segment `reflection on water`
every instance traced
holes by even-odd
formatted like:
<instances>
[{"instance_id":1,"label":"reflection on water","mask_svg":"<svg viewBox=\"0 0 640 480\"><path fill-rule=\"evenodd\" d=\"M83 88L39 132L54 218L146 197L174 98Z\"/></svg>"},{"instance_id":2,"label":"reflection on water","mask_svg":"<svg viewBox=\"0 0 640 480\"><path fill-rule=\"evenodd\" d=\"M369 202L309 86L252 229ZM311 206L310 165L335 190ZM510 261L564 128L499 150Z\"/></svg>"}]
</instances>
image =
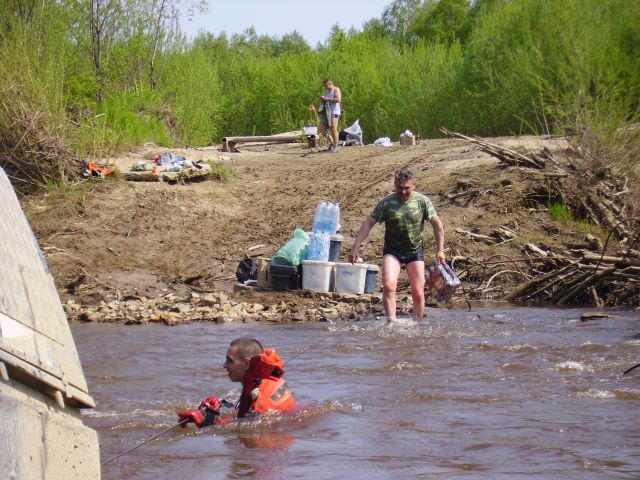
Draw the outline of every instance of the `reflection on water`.
<instances>
[{"instance_id":1,"label":"reflection on water","mask_svg":"<svg viewBox=\"0 0 640 480\"><path fill-rule=\"evenodd\" d=\"M621 373L640 360L640 314L611 311L611 318L580 323L578 310L514 309L457 311L431 310L429 320L421 325L408 320L389 325L382 321L338 324L237 325L193 324L174 327L74 324L72 328L90 389L99 406L83 415L86 422L99 432L102 460L108 460L177 422L176 411L194 407L210 394L230 399L238 395L238 384L230 383L222 366L229 341L240 336L254 336L289 360L285 375L301 408L295 414L262 418L199 431L179 428L103 467L104 479L312 478L316 479L351 478L384 479L434 478L443 479L472 478L640 478L640 414L640 369L625 377ZM329 334L325 340L299 356L294 356Z\"/></svg>"}]
</instances>

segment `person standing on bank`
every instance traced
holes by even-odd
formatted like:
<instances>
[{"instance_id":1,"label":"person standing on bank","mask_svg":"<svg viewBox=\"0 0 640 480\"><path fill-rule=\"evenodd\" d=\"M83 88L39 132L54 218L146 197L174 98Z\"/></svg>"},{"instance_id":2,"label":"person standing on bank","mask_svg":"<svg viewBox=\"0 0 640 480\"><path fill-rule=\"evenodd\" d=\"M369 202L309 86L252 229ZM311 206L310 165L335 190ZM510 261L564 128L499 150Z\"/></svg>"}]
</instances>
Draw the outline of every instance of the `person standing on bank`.
<instances>
[{"instance_id":1,"label":"person standing on bank","mask_svg":"<svg viewBox=\"0 0 640 480\"><path fill-rule=\"evenodd\" d=\"M319 112L320 122L318 128L321 134L329 133L330 144L328 150L333 153L337 152L338 138L338 125L341 112L341 90L333 84L332 80L327 78L323 81L323 85L326 90L324 94L319 97L321 104L321 108Z\"/></svg>"},{"instance_id":2,"label":"person standing on bank","mask_svg":"<svg viewBox=\"0 0 640 480\"><path fill-rule=\"evenodd\" d=\"M428 197L414 190L417 185L414 176L408 169L395 172L395 192L388 195L379 201L368 218L363 222L348 256L349 262L354 263L358 257L361 246L372 228L377 223L385 222L385 237L382 262L383 304L387 318L393 320L396 316L396 301L395 296L398 278L402 266L404 264L410 284L413 302L413 320L422 321L425 301L424 296L425 272L423 239L425 219L431 224L434 233L436 248L435 258L441 263L445 263L444 246L444 227Z\"/></svg>"}]
</instances>

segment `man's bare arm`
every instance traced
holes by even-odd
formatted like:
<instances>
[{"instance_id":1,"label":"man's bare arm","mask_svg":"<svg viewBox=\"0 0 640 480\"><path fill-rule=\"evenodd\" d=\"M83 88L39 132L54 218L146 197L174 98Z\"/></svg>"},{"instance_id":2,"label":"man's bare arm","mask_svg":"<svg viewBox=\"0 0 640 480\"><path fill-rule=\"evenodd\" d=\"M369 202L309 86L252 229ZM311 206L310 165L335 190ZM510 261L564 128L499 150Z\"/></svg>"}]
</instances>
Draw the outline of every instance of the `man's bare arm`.
<instances>
[{"instance_id":1,"label":"man's bare arm","mask_svg":"<svg viewBox=\"0 0 640 480\"><path fill-rule=\"evenodd\" d=\"M436 214L430 221L433 229L436 245L436 259L441 263L445 263L444 246L444 227L442 222Z\"/></svg>"},{"instance_id":2,"label":"man's bare arm","mask_svg":"<svg viewBox=\"0 0 640 480\"><path fill-rule=\"evenodd\" d=\"M336 87L335 86L333 103L340 103L341 101L341 92L340 88Z\"/></svg>"},{"instance_id":3,"label":"man's bare arm","mask_svg":"<svg viewBox=\"0 0 640 480\"><path fill-rule=\"evenodd\" d=\"M349 253L348 258L351 263L354 263L358 257L359 252L362 244L368 235L370 231L377 222L373 217L369 216L363 223L360 228L353 245Z\"/></svg>"}]
</instances>

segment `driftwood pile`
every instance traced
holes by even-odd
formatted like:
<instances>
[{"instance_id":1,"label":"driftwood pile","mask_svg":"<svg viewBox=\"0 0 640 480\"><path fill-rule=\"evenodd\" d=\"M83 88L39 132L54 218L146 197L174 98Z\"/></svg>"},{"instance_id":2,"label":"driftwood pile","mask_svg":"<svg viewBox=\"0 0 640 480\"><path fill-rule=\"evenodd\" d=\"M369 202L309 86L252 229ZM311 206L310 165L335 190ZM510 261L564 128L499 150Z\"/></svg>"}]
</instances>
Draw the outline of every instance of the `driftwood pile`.
<instances>
[{"instance_id":1,"label":"driftwood pile","mask_svg":"<svg viewBox=\"0 0 640 480\"><path fill-rule=\"evenodd\" d=\"M15 187L23 191L30 190L49 181L59 182L79 178L80 168L80 161L76 154L64 142L60 133L61 126L50 114L38 108L37 102L32 99L20 88L13 86L0 91L0 165L7 173Z\"/></svg>"},{"instance_id":2,"label":"driftwood pile","mask_svg":"<svg viewBox=\"0 0 640 480\"><path fill-rule=\"evenodd\" d=\"M592 304L598 306L637 306L640 302L640 253L637 248L640 238L640 218L634 215L634 206L629 195L628 178L606 166L588 161L570 152L557 157L546 149L539 153L521 152L495 145L477 137L470 137L443 129L443 133L472 142L504 164L531 171L544 176L546 191L540 193L541 199L564 205L570 209L575 218L587 219L590 223L606 228L610 233L604 245L598 238L589 235L584 245L569 245L561 256L531 243L523 245L523 258L514 259L504 255L481 259L460 256L454 257L454 264L464 285L464 293L468 298L547 303L560 305L579 304ZM461 236L490 245L497 245L511 241L519 236L516 230L503 225L488 235L467 231L459 228L455 230ZM470 188L446 196L451 200L463 197L478 198L488 192ZM614 236L618 239L619 251L611 252L606 248Z\"/></svg>"},{"instance_id":3,"label":"driftwood pile","mask_svg":"<svg viewBox=\"0 0 640 480\"><path fill-rule=\"evenodd\" d=\"M560 256L541 249L531 244L527 244L524 249L526 257L517 259L513 259L505 255L499 255L486 259L479 259L458 256L453 259L458 275L463 282L463 294L470 299L496 299L511 301L554 304L554 305L589 304L597 306L637 306L640 293L640 257L619 257L607 256L585 251L580 257ZM499 277L503 277L500 283L493 281Z\"/></svg>"}]
</instances>

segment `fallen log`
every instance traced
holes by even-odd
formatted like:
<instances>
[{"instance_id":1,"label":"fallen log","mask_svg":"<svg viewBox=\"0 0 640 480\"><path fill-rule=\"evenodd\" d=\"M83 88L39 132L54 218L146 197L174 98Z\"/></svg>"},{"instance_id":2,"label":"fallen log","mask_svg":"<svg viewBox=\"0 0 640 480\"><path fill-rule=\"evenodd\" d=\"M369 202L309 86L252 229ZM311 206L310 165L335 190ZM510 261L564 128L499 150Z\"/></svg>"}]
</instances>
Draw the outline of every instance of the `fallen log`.
<instances>
[{"instance_id":1,"label":"fallen log","mask_svg":"<svg viewBox=\"0 0 640 480\"><path fill-rule=\"evenodd\" d=\"M634 258L630 258L607 256L603 256L595 253L589 252L584 252L582 259L586 261L597 262L608 264L613 264L633 266L640 266L640 259Z\"/></svg>"},{"instance_id":2,"label":"fallen log","mask_svg":"<svg viewBox=\"0 0 640 480\"><path fill-rule=\"evenodd\" d=\"M480 234L476 234L469 231L464 230L460 228L455 228L455 232L470 238L493 246L496 242L496 238Z\"/></svg>"},{"instance_id":3,"label":"fallen log","mask_svg":"<svg viewBox=\"0 0 640 480\"><path fill-rule=\"evenodd\" d=\"M528 244L525 244L524 248L541 257L547 257L549 254L549 252L543 250L531 243L526 243Z\"/></svg>"},{"instance_id":4,"label":"fallen log","mask_svg":"<svg viewBox=\"0 0 640 480\"><path fill-rule=\"evenodd\" d=\"M571 264L563 268L558 271L554 271L535 278L521 285L512 291L502 299L506 301L511 301L515 300L519 298L531 288L536 287L551 279L555 276L563 273L573 265Z\"/></svg>"},{"instance_id":5,"label":"fallen log","mask_svg":"<svg viewBox=\"0 0 640 480\"><path fill-rule=\"evenodd\" d=\"M224 137L222 140L222 152L232 152L236 151L236 145L239 143L291 143L304 141L305 136L301 134L299 135L282 135L260 136L250 136ZM314 134L306 137L311 140L312 147L317 138Z\"/></svg>"},{"instance_id":6,"label":"fallen log","mask_svg":"<svg viewBox=\"0 0 640 480\"><path fill-rule=\"evenodd\" d=\"M180 172L158 171L160 172L144 171L140 171L124 172L121 174L124 179L130 181L135 181L158 182L161 175L163 180L170 183L187 180L196 180L206 178L211 172L211 166L207 164L203 164L200 168L192 168L184 169Z\"/></svg>"},{"instance_id":7,"label":"fallen log","mask_svg":"<svg viewBox=\"0 0 640 480\"><path fill-rule=\"evenodd\" d=\"M445 128L439 130L446 135L452 136L472 142L480 146L481 150L509 165L514 166L519 166L524 165L541 170L545 168L545 158L539 155L528 157L520 153L510 149L493 144L476 136L470 137L456 132L452 132ZM550 156L548 151L543 154Z\"/></svg>"},{"instance_id":8,"label":"fallen log","mask_svg":"<svg viewBox=\"0 0 640 480\"><path fill-rule=\"evenodd\" d=\"M630 234L616 216L614 211L613 214L609 208L593 194L588 194L587 200L591 208L595 210L595 216L599 217L599 220L603 221L608 228L620 237L622 243L626 242L629 238Z\"/></svg>"},{"instance_id":9,"label":"fallen log","mask_svg":"<svg viewBox=\"0 0 640 480\"><path fill-rule=\"evenodd\" d=\"M452 200L456 199L461 197L472 196L474 197L479 195L481 190L477 189L471 189L465 191L454 193L447 194L447 199Z\"/></svg>"},{"instance_id":10,"label":"fallen log","mask_svg":"<svg viewBox=\"0 0 640 480\"><path fill-rule=\"evenodd\" d=\"M616 267L612 267L607 269L600 271L595 274L591 272L587 272L581 277L579 282L574 282L574 286L572 288L559 298L557 303L560 305L564 305L582 293L605 277L613 273Z\"/></svg>"}]
</instances>

